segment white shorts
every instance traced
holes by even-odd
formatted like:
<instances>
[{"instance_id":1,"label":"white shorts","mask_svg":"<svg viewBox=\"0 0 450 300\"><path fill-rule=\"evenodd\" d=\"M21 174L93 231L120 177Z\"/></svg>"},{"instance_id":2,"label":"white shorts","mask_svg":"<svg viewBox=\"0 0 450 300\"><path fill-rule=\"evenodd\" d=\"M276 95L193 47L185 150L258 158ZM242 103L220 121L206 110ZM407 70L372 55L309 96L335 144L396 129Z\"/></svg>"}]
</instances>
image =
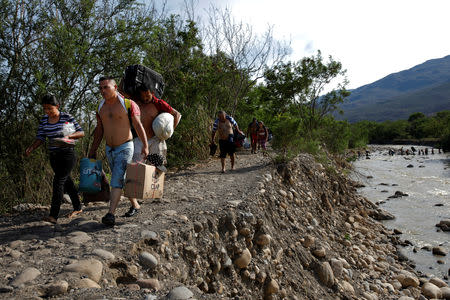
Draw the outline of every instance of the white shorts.
<instances>
[{"instance_id":1,"label":"white shorts","mask_svg":"<svg viewBox=\"0 0 450 300\"><path fill-rule=\"evenodd\" d=\"M167 153L167 147L166 142L161 140L158 137L154 136L152 138L148 139L148 146L149 154L155 154L153 153L159 154L165 157L166 157ZM137 137L133 139L134 146L133 161L134 162L140 162L144 159L141 153L142 149L142 144L141 140Z\"/></svg>"}]
</instances>

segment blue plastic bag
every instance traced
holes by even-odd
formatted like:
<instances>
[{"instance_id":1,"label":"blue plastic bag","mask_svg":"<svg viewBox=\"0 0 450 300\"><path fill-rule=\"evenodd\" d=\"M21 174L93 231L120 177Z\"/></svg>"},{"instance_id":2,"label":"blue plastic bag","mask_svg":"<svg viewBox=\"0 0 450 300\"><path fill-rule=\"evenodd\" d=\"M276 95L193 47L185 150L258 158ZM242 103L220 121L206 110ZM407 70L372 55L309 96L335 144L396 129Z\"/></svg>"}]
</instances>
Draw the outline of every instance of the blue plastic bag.
<instances>
[{"instance_id":1,"label":"blue plastic bag","mask_svg":"<svg viewBox=\"0 0 450 300\"><path fill-rule=\"evenodd\" d=\"M102 164L101 160L96 160L87 158L83 158L80 162L80 175L79 192L92 193L97 193L101 191L102 171Z\"/></svg>"}]
</instances>

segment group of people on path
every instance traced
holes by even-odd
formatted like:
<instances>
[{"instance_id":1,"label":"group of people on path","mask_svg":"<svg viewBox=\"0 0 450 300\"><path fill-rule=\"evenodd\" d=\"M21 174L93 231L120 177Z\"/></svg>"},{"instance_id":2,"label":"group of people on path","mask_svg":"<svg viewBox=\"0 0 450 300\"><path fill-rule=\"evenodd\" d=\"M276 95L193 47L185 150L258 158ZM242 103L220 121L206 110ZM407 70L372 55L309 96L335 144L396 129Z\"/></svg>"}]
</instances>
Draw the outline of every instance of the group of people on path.
<instances>
[{"instance_id":1,"label":"group of people on path","mask_svg":"<svg viewBox=\"0 0 450 300\"><path fill-rule=\"evenodd\" d=\"M98 147L104 138L106 142L106 154L111 173L110 185L111 189L109 210L102 219L102 223L109 226L115 225L115 212L119 202L124 185L127 165L132 162L142 162L151 154L159 155L165 159L167 152L166 143L155 136L152 126L153 120L161 113L166 112L174 116L173 128L176 128L181 118L181 114L162 99L158 99L150 89L143 87L134 101L126 98L119 92L117 84L113 77L100 77L99 82L99 89L103 99L100 103L95 113L97 122L93 135L93 140L87 157L95 159ZM77 189L70 175L76 163L76 157L74 149L75 140L82 138L85 134L80 125L70 114L60 111L60 103L54 95L47 95L42 98L42 104L45 114L40 121L35 140L25 151L25 156L28 156L48 139L48 147L51 166L54 172L52 201L49 215L43 220L56 224L65 192L69 195L73 206L73 211L66 216L70 218L82 213L82 208ZM219 111L218 116L213 125L211 139L211 145L215 145L215 137L218 132L221 166L221 172L225 173L225 157L230 156L231 170L235 168L235 144L237 136L245 137L235 120L223 111ZM252 153L256 153L257 146L265 150L269 134L268 130L262 122L254 118L248 127L247 135L251 140ZM137 199L129 198L131 206L124 216L130 218L139 212L140 206ZM64 135L63 127L69 123L73 124L74 132Z\"/></svg>"},{"instance_id":2,"label":"group of people on path","mask_svg":"<svg viewBox=\"0 0 450 300\"><path fill-rule=\"evenodd\" d=\"M96 159L96 152L103 138L106 142L106 153L111 172L111 178L110 182L111 190L109 211L102 219L103 224L110 226L115 224L115 213L124 185L127 164L133 161L141 163L151 152L165 157L167 149L165 142L155 137L152 127L153 121L158 114L166 112L174 116L174 129L178 124L182 115L166 102L157 98L151 90L142 87L135 102L130 99L130 114L125 104L125 99L118 91L118 87L113 77L100 77L99 82L99 87L103 100L98 107L96 114L97 125L94 131L94 138L88 156ZM24 151L27 157L47 139L51 166L54 172L52 201L49 215L44 220L53 223L57 223L64 192L69 194L74 209L67 217L72 217L82 212L79 196L70 174L75 165L76 159L73 143L61 142L61 139L74 140L84 137L84 131L72 116L59 110L60 105L55 96L47 95L42 98L42 103L45 114L40 121L35 141ZM130 199L131 206L125 217L131 217L138 213L140 206L136 199ZM61 132L66 121L74 124L75 132L65 136ZM136 133L138 137L133 137L132 128Z\"/></svg>"},{"instance_id":3,"label":"group of people on path","mask_svg":"<svg viewBox=\"0 0 450 300\"><path fill-rule=\"evenodd\" d=\"M263 121L259 121L255 118L254 117L252 121L248 126L247 133L247 137L251 138L250 139L251 147L251 151L252 155L257 153L257 148L260 149L266 150L266 144L269 138L269 133L268 128L264 125Z\"/></svg>"}]
</instances>

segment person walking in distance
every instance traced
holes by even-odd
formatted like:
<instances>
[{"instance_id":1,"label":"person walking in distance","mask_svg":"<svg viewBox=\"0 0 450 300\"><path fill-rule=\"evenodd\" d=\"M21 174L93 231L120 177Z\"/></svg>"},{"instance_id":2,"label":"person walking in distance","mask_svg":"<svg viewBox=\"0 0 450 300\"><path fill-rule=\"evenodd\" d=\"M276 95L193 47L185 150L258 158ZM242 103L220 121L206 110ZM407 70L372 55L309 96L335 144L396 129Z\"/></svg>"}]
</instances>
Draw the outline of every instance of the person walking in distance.
<instances>
[{"instance_id":1,"label":"person walking in distance","mask_svg":"<svg viewBox=\"0 0 450 300\"><path fill-rule=\"evenodd\" d=\"M235 160L235 154L236 148L234 142L234 129L241 134L244 134L239 128L237 122L230 116L225 113L225 111L219 111L218 116L213 125L211 139L211 144L214 145L216 132L218 132L219 140L219 148L220 152L219 156L221 160L221 172L225 174L225 159L228 153L229 157L230 155L231 170L234 170Z\"/></svg>"},{"instance_id":2,"label":"person walking in distance","mask_svg":"<svg viewBox=\"0 0 450 300\"><path fill-rule=\"evenodd\" d=\"M258 129L258 122L256 118L253 118L252 122L249 125L247 131L247 137L249 137L251 142L251 154L256 153L256 150L258 141L258 137L257 133Z\"/></svg>"}]
</instances>

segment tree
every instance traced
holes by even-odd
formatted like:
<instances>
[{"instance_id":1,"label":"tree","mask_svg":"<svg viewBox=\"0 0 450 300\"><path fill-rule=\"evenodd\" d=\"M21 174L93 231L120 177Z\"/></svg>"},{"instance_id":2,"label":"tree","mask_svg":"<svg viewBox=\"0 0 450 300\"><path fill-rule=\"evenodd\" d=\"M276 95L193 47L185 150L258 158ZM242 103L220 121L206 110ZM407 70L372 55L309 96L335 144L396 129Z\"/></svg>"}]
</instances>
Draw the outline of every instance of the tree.
<instances>
[{"instance_id":1,"label":"tree","mask_svg":"<svg viewBox=\"0 0 450 300\"><path fill-rule=\"evenodd\" d=\"M206 50L209 55L219 57L226 57L232 64L227 66L234 76L224 82L226 87L230 93L228 102L232 102L231 113L234 114L238 106L249 91L263 75L265 66L270 63L276 63L280 61L288 54L289 50L288 45L276 41L273 37L273 29L269 26L267 30L261 35L255 33L250 25L234 19L229 9L222 10L213 6L211 6L208 12L208 20L203 32L203 39L206 44Z\"/></svg>"},{"instance_id":2,"label":"tree","mask_svg":"<svg viewBox=\"0 0 450 300\"><path fill-rule=\"evenodd\" d=\"M307 57L295 63L290 62L277 64L272 68L267 69L265 73L265 78L267 89L266 101L272 104L273 109L277 113L283 113L290 109L294 108L297 114L302 120L307 132L312 133L319 125L326 115L336 110L338 104L343 102L346 97L350 94L345 88L347 81L345 77L346 72L342 67L341 63L336 61L330 56L328 62L324 62L319 50L316 56ZM341 77L344 79L337 81L334 89L322 96L323 92L334 82Z\"/></svg>"}]
</instances>

